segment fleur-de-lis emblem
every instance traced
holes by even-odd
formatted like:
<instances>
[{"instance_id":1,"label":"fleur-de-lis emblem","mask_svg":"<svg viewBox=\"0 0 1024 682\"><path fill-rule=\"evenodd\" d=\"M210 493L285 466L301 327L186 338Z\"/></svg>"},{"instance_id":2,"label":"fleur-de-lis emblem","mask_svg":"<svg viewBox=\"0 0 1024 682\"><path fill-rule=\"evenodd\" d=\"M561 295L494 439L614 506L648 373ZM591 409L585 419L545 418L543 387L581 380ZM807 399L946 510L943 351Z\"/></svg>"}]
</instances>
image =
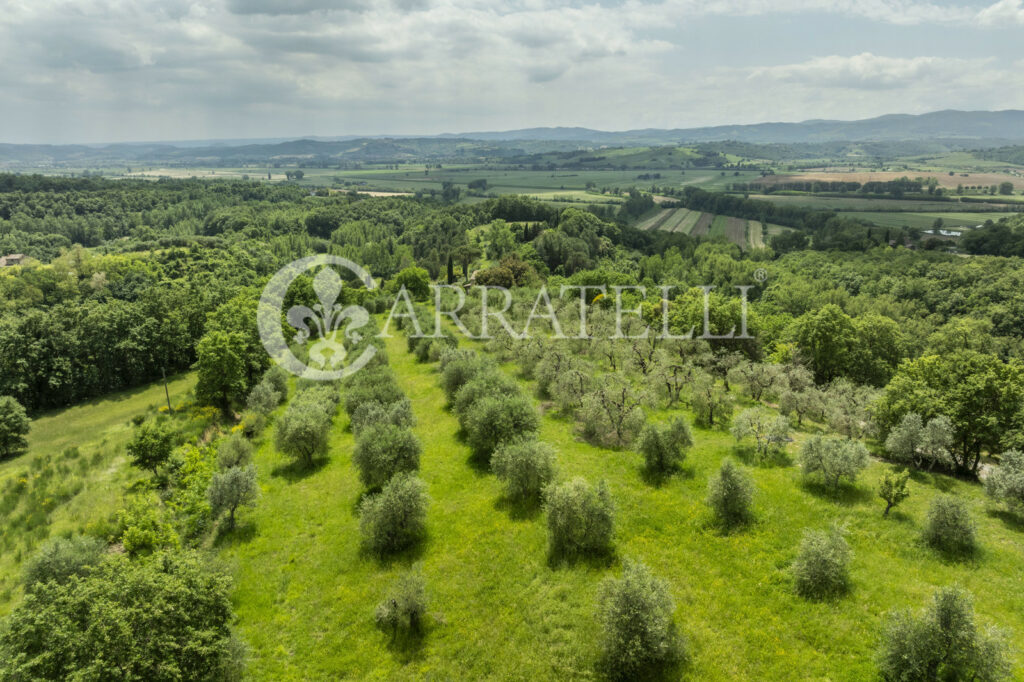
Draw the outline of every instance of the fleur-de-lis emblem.
<instances>
[{"instance_id":1,"label":"fleur-de-lis emblem","mask_svg":"<svg viewBox=\"0 0 1024 682\"><path fill-rule=\"evenodd\" d=\"M298 330L295 338L296 342L303 344L315 335L318 339L309 350L310 362L324 369L334 369L341 367L347 354L344 338L356 344L362 337L353 330L364 325L370 320L367 311L359 306L349 306L344 308L336 302L341 292L343 284L338 274L330 267L325 267L314 277L313 288L319 302L310 307L302 305L292 306L287 313L287 320L292 327ZM343 333L341 324L350 319ZM312 322L313 330L307 322Z\"/></svg>"}]
</instances>

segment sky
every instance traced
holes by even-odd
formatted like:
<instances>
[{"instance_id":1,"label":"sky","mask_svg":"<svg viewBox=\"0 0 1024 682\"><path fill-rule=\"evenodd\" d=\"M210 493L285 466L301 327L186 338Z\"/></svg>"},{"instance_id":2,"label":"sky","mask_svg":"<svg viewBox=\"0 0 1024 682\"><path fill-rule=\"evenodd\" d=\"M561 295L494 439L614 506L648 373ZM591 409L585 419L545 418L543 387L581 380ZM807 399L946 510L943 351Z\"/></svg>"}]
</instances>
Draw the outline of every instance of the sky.
<instances>
[{"instance_id":1,"label":"sky","mask_svg":"<svg viewBox=\"0 0 1024 682\"><path fill-rule=\"evenodd\" d=\"M546 126L581 126L605 130L672 128L825 118L850 120L892 113L921 113L944 109L981 110L1024 109L1024 0L665 0L661 1L485 0L3 0L0 4L0 143L66 143L471 132Z\"/></svg>"}]
</instances>

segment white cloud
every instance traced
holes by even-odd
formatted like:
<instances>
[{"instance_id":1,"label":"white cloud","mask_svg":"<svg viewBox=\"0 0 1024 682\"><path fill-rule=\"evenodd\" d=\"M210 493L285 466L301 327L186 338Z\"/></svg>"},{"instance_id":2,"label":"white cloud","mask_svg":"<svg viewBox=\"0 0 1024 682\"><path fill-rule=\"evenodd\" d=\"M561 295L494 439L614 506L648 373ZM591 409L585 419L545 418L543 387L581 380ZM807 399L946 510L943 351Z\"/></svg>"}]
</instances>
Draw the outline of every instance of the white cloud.
<instances>
[{"instance_id":1,"label":"white cloud","mask_svg":"<svg viewBox=\"0 0 1024 682\"><path fill-rule=\"evenodd\" d=\"M835 55L820 57L801 63L755 68L749 75L749 79L765 79L810 85L870 90L912 87L921 84L946 88L963 84L964 80L975 84L979 79L986 80L985 74L992 59L966 59L926 56L910 58L895 58L863 53L847 57Z\"/></svg>"},{"instance_id":2,"label":"white cloud","mask_svg":"<svg viewBox=\"0 0 1024 682\"><path fill-rule=\"evenodd\" d=\"M1016 24L1024 24L1024 0L1000 0L994 4L980 11L977 16L978 23L984 26L1004 26Z\"/></svg>"}]
</instances>

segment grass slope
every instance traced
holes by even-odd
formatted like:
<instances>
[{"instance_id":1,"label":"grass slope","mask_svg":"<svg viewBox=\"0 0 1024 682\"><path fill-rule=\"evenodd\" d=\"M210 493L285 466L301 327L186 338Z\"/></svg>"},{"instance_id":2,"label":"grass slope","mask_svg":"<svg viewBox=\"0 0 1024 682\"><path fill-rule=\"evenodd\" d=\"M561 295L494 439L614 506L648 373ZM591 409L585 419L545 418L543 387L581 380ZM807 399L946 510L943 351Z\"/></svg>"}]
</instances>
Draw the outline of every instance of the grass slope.
<instances>
[{"instance_id":1,"label":"grass slope","mask_svg":"<svg viewBox=\"0 0 1024 682\"><path fill-rule=\"evenodd\" d=\"M469 451L456 435L457 422L444 405L434 366L415 363L400 337L388 341L391 363L413 405L424 450L420 471L431 495L428 542L414 554L384 564L360 552L356 510L361 490L350 458L353 442L342 414L335 425L328 464L304 476L290 472L266 440L258 454L264 496L259 508L244 517L242 528L222 545L222 557L235 567L240 631L253 647L253 679L592 679L597 633L593 606L600 579L616 572L622 557L640 558L670 583L678 623L692 643L693 658L683 677L695 680L865 680L875 676L872 660L885 613L894 608L921 607L936 587L958 583L975 593L980 621L1009 627L1018 650L1024 645L1024 581L1020 522L989 507L978 486L922 473L911 481L912 497L887 520L873 491L886 464L873 463L860 482L833 499L802 483L796 467L748 467L758 489L756 522L748 530L724 536L713 527L704 503L707 481L724 457L740 455L731 437L721 431L695 430L696 444L683 473L657 488L645 483L636 453L604 450L576 440L572 424L551 414L544 415L540 437L558 448L561 476L607 480L618 507L616 556L606 562L549 565L543 514L514 509L503 500L495 477L469 464ZM854 553L852 594L833 603L807 602L794 594L788 570L803 528L826 528L832 521L845 524ZM372 623L373 609L401 569L421 561L431 597L431 627L420 648L393 648ZM920 545L920 526L930 499L940 491L955 491L967 500L979 525L983 553L967 564L947 561Z\"/></svg>"}]
</instances>

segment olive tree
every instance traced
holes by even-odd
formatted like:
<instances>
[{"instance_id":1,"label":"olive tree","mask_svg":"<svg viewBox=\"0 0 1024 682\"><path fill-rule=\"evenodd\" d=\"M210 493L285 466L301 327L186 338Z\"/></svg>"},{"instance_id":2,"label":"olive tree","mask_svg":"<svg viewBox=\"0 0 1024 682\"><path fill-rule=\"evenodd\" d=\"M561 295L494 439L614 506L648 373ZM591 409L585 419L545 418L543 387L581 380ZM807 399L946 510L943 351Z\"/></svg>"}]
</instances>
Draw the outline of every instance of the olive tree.
<instances>
[{"instance_id":1,"label":"olive tree","mask_svg":"<svg viewBox=\"0 0 1024 682\"><path fill-rule=\"evenodd\" d=\"M361 481L367 488L374 489L381 487L397 473L417 471L422 448L420 442L410 429L387 423L378 423L362 430L357 440L353 453L353 461L359 471Z\"/></svg>"},{"instance_id":2,"label":"olive tree","mask_svg":"<svg viewBox=\"0 0 1024 682\"><path fill-rule=\"evenodd\" d=\"M428 603L425 582L419 569L402 574L386 598L377 605L375 612L375 623L382 631L390 633L393 639L402 636L417 636L422 634Z\"/></svg>"},{"instance_id":3,"label":"olive tree","mask_svg":"<svg viewBox=\"0 0 1024 682\"><path fill-rule=\"evenodd\" d=\"M1024 511L1024 453L1016 450L1010 450L1000 455L1000 464L989 472L985 482L986 493L994 499L1004 502L1016 511Z\"/></svg>"},{"instance_id":4,"label":"olive tree","mask_svg":"<svg viewBox=\"0 0 1024 682\"><path fill-rule=\"evenodd\" d=\"M545 488L554 480L556 472L554 448L547 444L528 438L504 443L495 450L491 460L491 467L497 477L503 482L508 496L513 499L528 501L536 501L540 499Z\"/></svg>"},{"instance_id":5,"label":"olive tree","mask_svg":"<svg viewBox=\"0 0 1024 682\"><path fill-rule=\"evenodd\" d=\"M379 493L364 498L360 506L360 530L364 544L369 551L381 555L397 552L411 547L426 535L426 511L428 500L425 484L411 473L400 473L385 484Z\"/></svg>"},{"instance_id":6,"label":"olive tree","mask_svg":"<svg viewBox=\"0 0 1024 682\"><path fill-rule=\"evenodd\" d=\"M854 483L860 472L868 466L869 456L866 447L860 442L843 438L815 435L804 442L799 454L799 463L805 477L819 476L827 487L834 491L838 488L843 479L847 479L850 483Z\"/></svg>"},{"instance_id":7,"label":"olive tree","mask_svg":"<svg viewBox=\"0 0 1024 682\"><path fill-rule=\"evenodd\" d=\"M977 547L976 526L964 501L954 495L939 495L931 501L923 530L923 538L928 545L948 555L961 556L973 554Z\"/></svg>"},{"instance_id":8,"label":"olive tree","mask_svg":"<svg viewBox=\"0 0 1024 682\"><path fill-rule=\"evenodd\" d=\"M544 506L546 511L550 554L554 556L572 557L577 555L602 554L610 551L614 527L614 506L605 482L601 481L596 487L589 484L581 477L549 488L545 492Z\"/></svg>"},{"instance_id":9,"label":"olive tree","mask_svg":"<svg viewBox=\"0 0 1024 682\"><path fill-rule=\"evenodd\" d=\"M733 413L733 398L723 386L716 382L713 376L706 373L696 376L691 386L690 399L696 422L700 427L711 428L728 423Z\"/></svg>"},{"instance_id":10,"label":"olive tree","mask_svg":"<svg viewBox=\"0 0 1024 682\"><path fill-rule=\"evenodd\" d=\"M646 394L635 389L628 380L617 374L607 374L598 381L596 387L583 398L583 403L579 413L584 436L590 440L607 447L624 446L630 444L643 426L645 419L643 407L647 402Z\"/></svg>"},{"instance_id":11,"label":"olive tree","mask_svg":"<svg viewBox=\"0 0 1024 682\"><path fill-rule=\"evenodd\" d=\"M249 464L245 466L236 466L214 474L210 482L207 493L207 497L214 519L226 512L228 516L227 529L232 530L235 525L235 514L238 508L245 506L254 506L260 493L255 465Z\"/></svg>"},{"instance_id":12,"label":"olive tree","mask_svg":"<svg viewBox=\"0 0 1024 682\"><path fill-rule=\"evenodd\" d=\"M849 573L848 566L851 553L841 528L835 526L828 532L805 530L797 555L791 568L797 593L806 598L813 599L823 599L836 596L846 592L849 586Z\"/></svg>"},{"instance_id":13,"label":"olive tree","mask_svg":"<svg viewBox=\"0 0 1024 682\"><path fill-rule=\"evenodd\" d=\"M937 416L925 423L919 414L912 412L906 414L890 432L885 442L886 450L894 461L930 470L937 464L944 467L952 466L952 460L948 450L952 446L953 432L951 422L944 416Z\"/></svg>"},{"instance_id":14,"label":"olive tree","mask_svg":"<svg viewBox=\"0 0 1024 682\"><path fill-rule=\"evenodd\" d=\"M636 447L644 457L646 470L652 475L666 475L678 469L684 461L687 449L693 445L692 433L686 420L680 417L676 417L666 425L647 424L641 432Z\"/></svg>"},{"instance_id":15,"label":"olive tree","mask_svg":"<svg viewBox=\"0 0 1024 682\"><path fill-rule=\"evenodd\" d=\"M250 441L239 434L234 434L221 441L217 449L217 462L220 469L224 470L249 464L252 460L254 448Z\"/></svg>"},{"instance_id":16,"label":"olive tree","mask_svg":"<svg viewBox=\"0 0 1024 682\"><path fill-rule=\"evenodd\" d=\"M709 481L707 503L712 510L721 526L726 529L731 529L749 522L752 517L751 506L753 495L753 485L749 477L731 460L727 459L722 462L719 472Z\"/></svg>"},{"instance_id":17,"label":"olive tree","mask_svg":"<svg viewBox=\"0 0 1024 682\"><path fill-rule=\"evenodd\" d=\"M768 459L770 455L783 449L785 444L789 439L790 425L787 418L773 414L764 408L756 407L743 410L734 418L731 430L732 435L740 442L751 436L755 443L755 454L759 462Z\"/></svg>"},{"instance_id":18,"label":"olive tree","mask_svg":"<svg viewBox=\"0 0 1024 682\"><path fill-rule=\"evenodd\" d=\"M488 460L498 446L509 441L536 433L539 428L539 417L530 399L520 394L513 394L496 397L486 397L474 403L467 414L466 427L467 441L476 456Z\"/></svg>"},{"instance_id":19,"label":"olive tree","mask_svg":"<svg viewBox=\"0 0 1024 682\"><path fill-rule=\"evenodd\" d=\"M995 627L980 628L975 622L971 595L958 587L940 589L934 596L932 602L923 612L916 614L908 610L889 614L877 656L880 675L887 682L900 682L940 680L971 680L994 682L1012 679L1012 666L1008 656L1007 636Z\"/></svg>"},{"instance_id":20,"label":"olive tree","mask_svg":"<svg viewBox=\"0 0 1024 682\"><path fill-rule=\"evenodd\" d=\"M598 618L601 628L601 665L608 677L617 680L649 679L667 667L684 659L686 655L686 643L678 633L673 619L674 605L666 582L656 577L643 563L625 560L621 578L607 578L601 585L598 598Z\"/></svg>"}]
</instances>

